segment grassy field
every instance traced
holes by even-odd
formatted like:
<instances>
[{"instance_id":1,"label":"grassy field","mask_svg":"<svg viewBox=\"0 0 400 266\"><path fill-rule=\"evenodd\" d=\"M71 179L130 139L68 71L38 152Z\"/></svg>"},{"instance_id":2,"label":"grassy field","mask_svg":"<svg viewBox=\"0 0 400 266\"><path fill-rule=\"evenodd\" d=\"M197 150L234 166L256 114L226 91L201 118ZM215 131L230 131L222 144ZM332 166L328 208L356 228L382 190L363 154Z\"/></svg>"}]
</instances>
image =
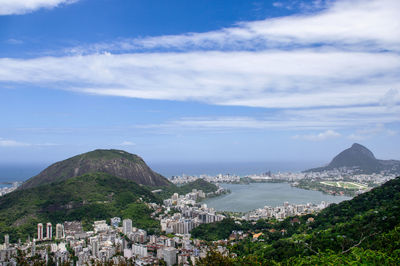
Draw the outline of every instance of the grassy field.
<instances>
[{"instance_id":1,"label":"grassy field","mask_svg":"<svg viewBox=\"0 0 400 266\"><path fill-rule=\"evenodd\" d=\"M321 184L331 186L348 189L352 189L356 190L361 189L365 189L369 186L367 186L363 184L353 182L331 181L322 181Z\"/></svg>"}]
</instances>

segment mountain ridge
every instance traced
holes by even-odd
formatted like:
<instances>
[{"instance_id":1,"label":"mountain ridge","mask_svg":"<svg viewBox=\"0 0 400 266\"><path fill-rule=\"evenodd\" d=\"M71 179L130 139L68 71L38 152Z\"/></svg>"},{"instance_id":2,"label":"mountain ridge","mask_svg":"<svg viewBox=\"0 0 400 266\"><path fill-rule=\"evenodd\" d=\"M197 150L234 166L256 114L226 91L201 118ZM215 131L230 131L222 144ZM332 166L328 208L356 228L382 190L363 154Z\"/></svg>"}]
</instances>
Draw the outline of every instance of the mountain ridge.
<instances>
[{"instance_id":1,"label":"mountain ridge","mask_svg":"<svg viewBox=\"0 0 400 266\"><path fill-rule=\"evenodd\" d=\"M96 150L74 156L65 160L54 163L35 176L24 182L18 189L21 190L38 186L55 182L59 182L89 173L103 172L118 177L130 180L142 185L153 186L168 186L172 184L163 176L155 172L149 167L147 165L142 158L137 155L129 153L125 151L112 149L108 150L100 149Z\"/></svg>"},{"instance_id":2,"label":"mountain ridge","mask_svg":"<svg viewBox=\"0 0 400 266\"><path fill-rule=\"evenodd\" d=\"M374 155L369 149L362 145L355 142L350 148L344 150L334 157L330 163L326 166L309 169L303 172L319 172L332 170L342 168L352 168L357 169L358 172L366 174L378 173L382 171L386 171L396 173L400 173L400 161L396 160L383 160L377 159Z\"/></svg>"}]
</instances>

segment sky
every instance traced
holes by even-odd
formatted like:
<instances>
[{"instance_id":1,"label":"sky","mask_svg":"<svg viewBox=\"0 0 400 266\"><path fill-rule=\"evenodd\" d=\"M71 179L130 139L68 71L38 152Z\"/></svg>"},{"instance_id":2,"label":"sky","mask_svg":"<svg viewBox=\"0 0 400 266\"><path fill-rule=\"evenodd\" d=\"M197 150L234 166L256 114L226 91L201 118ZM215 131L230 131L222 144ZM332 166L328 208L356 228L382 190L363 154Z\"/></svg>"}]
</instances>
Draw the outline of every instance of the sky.
<instances>
[{"instance_id":1,"label":"sky","mask_svg":"<svg viewBox=\"0 0 400 266\"><path fill-rule=\"evenodd\" d=\"M125 150L137 154L152 163L263 162L329 162L332 157L355 142L365 145L380 159L400 159L400 4L399 0L319 0L315 1L285 0L260 1L218 0L187 1L183 0L0 0L0 163L51 163L81 153L100 148Z\"/></svg>"}]
</instances>

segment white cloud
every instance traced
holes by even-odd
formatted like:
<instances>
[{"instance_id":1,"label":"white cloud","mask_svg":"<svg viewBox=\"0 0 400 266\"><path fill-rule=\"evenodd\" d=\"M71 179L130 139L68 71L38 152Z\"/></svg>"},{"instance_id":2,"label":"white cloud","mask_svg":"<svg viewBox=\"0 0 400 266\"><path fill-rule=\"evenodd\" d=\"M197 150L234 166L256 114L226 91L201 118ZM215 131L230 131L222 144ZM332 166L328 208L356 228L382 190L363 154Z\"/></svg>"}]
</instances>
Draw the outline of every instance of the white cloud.
<instances>
[{"instance_id":1,"label":"white cloud","mask_svg":"<svg viewBox=\"0 0 400 266\"><path fill-rule=\"evenodd\" d=\"M21 147L30 146L30 144L13 140L0 138L0 147Z\"/></svg>"},{"instance_id":2,"label":"white cloud","mask_svg":"<svg viewBox=\"0 0 400 266\"><path fill-rule=\"evenodd\" d=\"M296 135L291 138L296 139L302 139L312 141L321 141L334 138L337 138L341 136L341 134L335 131L331 130L325 130L327 131L316 134L300 135Z\"/></svg>"},{"instance_id":3,"label":"white cloud","mask_svg":"<svg viewBox=\"0 0 400 266\"><path fill-rule=\"evenodd\" d=\"M212 32L153 37L74 48L85 55L56 57L43 57L32 59L0 58L0 82L7 84L33 84L92 94L152 99L204 102L210 104L278 108L302 108L330 106L379 105L389 89L396 90L400 87L400 30L398 15L400 11L400 1L395 0L351 1L336 1L322 12L305 15L295 15L252 22L240 22L237 26ZM400 103L400 94L391 94L391 105ZM145 49L140 53L120 53L137 49ZM116 50L120 54L110 54L107 49ZM159 47L168 52L155 52ZM94 50L103 52L91 54Z\"/></svg>"},{"instance_id":4,"label":"white cloud","mask_svg":"<svg viewBox=\"0 0 400 266\"><path fill-rule=\"evenodd\" d=\"M15 45L23 44L23 41L21 40L11 38L11 39L6 40L5 43Z\"/></svg>"},{"instance_id":5,"label":"white cloud","mask_svg":"<svg viewBox=\"0 0 400 266\"><path fill-rule=\"evenodd\" d=\"M150 99L203 102L208 104L246 106L272 108L277 111L276 117L266 118L233 117L182 119L155 126L171 127L226 128L285 128L295 127L319 130L327 130L353 126L366 127L373 124L399 122L400 84L400 23L397 16L400 11L400 1L394 0L348 1L335 1L319 13L283 17L251 22L242 22L232 27L204 33L190 33L179 35L150 37L77 47L70 52L83 54L24 59L0 58L0 82L5 85L35 85L92 94ZM110 54L109 50L119 54ZM161 48L164 52L156 52Z\"/></svg>"},{"instance_id":6,"label":"white cloud","mask_svg":"<svg viewBox=\"0 0 400 266\"><path fill-rule=\"evenodd\" d=\"M119 145L124 146L135 146L136 144L130 141L124 141Z\"/></svg>"},{"instance_id":7,"label":"white cloud","mask_svg":"<svg viewBox=\"0 0 400 266\"><path fill-rule=\"evenodd\" d=\"M58 144L48 142L44 143L32 144L33 143L22 142L14 140L8 139L0 138L0 147L40 147L53 146L57 146Z\"/></svg>"},{"instance_id":8,"label":"white cloud","mask_svg":"<svg viewBox=\"0 0 400 266\"><path fill-rule=\"evenodd\" d=\"M378 135L394 136L397 135L397 132L393 130L386 128L384 124L382 123L378 123L378 124L360 129L356 131L356 132L349 135L348 138L354 140L362 140L369 139Z\"/></svg>"},{"instance_id":9,"label":"white cloud","mask_svg":"<svg viewBox=\"0 0 400 266\"><path fill-rule=\"evenodd\" d=\"M400 88L400 55L393 53L369 53L309 50L299 50L297 51L226 52L155 53L145 54L94 55L59 57L48 57L32 59L0 59L0 82L13 83L33 84L94 94L140 98L184 101L191 100L212 104L278 108L310 107L321 106L344 106L357 104L378 104L388 88ZM400 102L400 94L393 101Z\"/></svg>"},{"instance_id":10,"label":"white cloud","mask_svg":"<svg viewBox=\"0 0 400 266\"><path fill-rule=\"evenodd\" d=\"M389 108L393 108L396 104L400 96L399 90L392 88L387 91L381 99L380 103L383 105L388 107Z\"/></svg>"},{"instance_id":11,"label":"white cloud","mask_svg":"<svg viewBox=\"0 0 400 266\"><path fill-rule=\"evenodd\" d=\"M70 49L70 52L83 53L97 51L130 51L162 48L166 49L187 50L199 49L224 50L284 49L292 49L296 47L309 47L313 45L335 47L340 47L347 50L363 50L372 51L391 50L400 51L400 23L398 16L400 9L400 1L396 0L341 0L330 3L323 3L319 1L312 1L311 6L320 8L325 7L321 12L303 15L295 15L249 22L241 22L234 26L214 31L202 33L190 33L178 35L170 35L130 39L100 43L87 47L77 47Z\"/></svg>"},{"instance_id":12,"label":"white cloud","mask_svg":"<svg viewBox=\"0 0 400 266\"><path fill-rule=\"evenodd\" d=\"M179 119L173 120L160 124L150 124L136 125L135 128L148 129L161 129L165 131L190 130L216 131L233 130L291 130L314 131L325 131L327 135L322 135L318 138L327 137L332 130L345 130L357 128L359 129L358 133L366 134L366 129L378 131L375 126L384 123L400 123L400 107L392 109L390 113L387 112L385 107L379 106L367 107L335 108L324 108L308 110L281 110L272 112L268 112L268 115L255 117L243 116L226 116L204 117L186 117Z\"/></svg>"},{"instance_id":13,"label":"white cloud","mask_svg":"<svg viewBox=\"0 0 400 266\"><path fill-rule=\"evenodd\" d=\"M53 8L65 4L63 5L74 3L80 0L0 0L0 15L8 15L23 14L32 12L37 10L41 8Z\"/></svg>"}]
</instances>

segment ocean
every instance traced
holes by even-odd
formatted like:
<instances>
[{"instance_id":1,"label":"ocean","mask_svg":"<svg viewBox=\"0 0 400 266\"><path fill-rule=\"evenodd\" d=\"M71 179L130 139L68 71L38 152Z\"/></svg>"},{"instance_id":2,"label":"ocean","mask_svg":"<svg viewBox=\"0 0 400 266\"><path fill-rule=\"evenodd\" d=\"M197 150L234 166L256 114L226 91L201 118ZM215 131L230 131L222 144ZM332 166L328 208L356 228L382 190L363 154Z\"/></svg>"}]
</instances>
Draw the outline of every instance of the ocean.
<instances>
[{"instance_id":1,"label":"ocean","mask_svg":"<svg viewBox=\"0 0 400 266\"><path fill-rule=\"evenodd\" d=\"M9 186L3 183L10 183L18 181L24 181L36 175L46 167L48 165L40 164L0 164L0 187Z\"/></svg>"},{"instance_id":2,"label":"ocean","mask_svg":"<svg viewBox=\"0 0 400 266\"><path fill-rule=\"evenodd\" d=\"M227 163L229 162L215 163L157 163L148 162L148 165L155 171L168 178L184 174L189 175L197 175L206 174L210 175L227 174L233 174L243 176L250 174L257 174L264 173L268 171L275 172L298 172L310 168L322 165L321 163L315 162L237 162ZM24 181L38 174L50 164L0 164L0 187L4 187L4 183L9 183L17 181Z\"/></svg>"}]
</instances>

